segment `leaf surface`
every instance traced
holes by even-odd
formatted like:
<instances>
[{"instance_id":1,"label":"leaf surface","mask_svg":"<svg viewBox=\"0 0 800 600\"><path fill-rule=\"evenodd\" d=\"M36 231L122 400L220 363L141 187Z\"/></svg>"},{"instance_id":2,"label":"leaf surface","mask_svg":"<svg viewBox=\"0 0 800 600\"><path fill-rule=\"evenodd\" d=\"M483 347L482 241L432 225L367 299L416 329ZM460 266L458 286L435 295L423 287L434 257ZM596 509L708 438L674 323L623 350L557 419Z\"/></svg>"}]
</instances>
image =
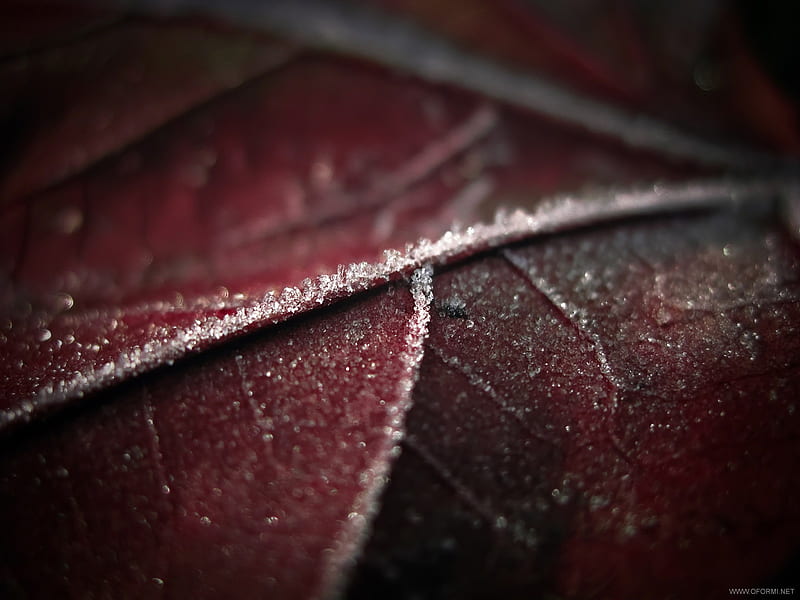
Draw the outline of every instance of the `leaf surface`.
<instances>
[{"instance_id":1,"label":"leaf surface","mask_svg":"<svg viewBox=\"0 0 800 600\"><path fill-rule=\"evenodd\" d=\"M0 113L6 143L0 158L1 306L0 517L5 531L0 586L11 597L85 596L248 597L645 597L723 597L731 585L758 585L798 549L797 479L798 247L778 209L796 210L796 164L782 155L798 149L796 112L753 63L728 11L714 2L606 10L602 3L453 3L153 2L80 10L48 1L46 22L26 4L7 8L0 77L8 98ZM686 25L687 43L677 51L669 39L674 23Z\"/></svg>"},{"instance_id":2,"label":"leaf surface","mask_svg":"<svg viewBox=\"0 0 800 600\"><path fill-rule=\"evenodd\" d=\"M354 597L463 597L523 597L550 592L566 597L642 597L659 590L660 597L726 597L728 586L746 585L769 574L768 564L796 548L799 519L792 502L799 483L791 473L797 461L798 256L796 248L766 215L715 214L653 222L631 223L517 245L459 265L435 277L434 296L443 306L462 305L463 315L446 308L434 312L406 440L352 591Z\"/></svg>"}]
</instances>

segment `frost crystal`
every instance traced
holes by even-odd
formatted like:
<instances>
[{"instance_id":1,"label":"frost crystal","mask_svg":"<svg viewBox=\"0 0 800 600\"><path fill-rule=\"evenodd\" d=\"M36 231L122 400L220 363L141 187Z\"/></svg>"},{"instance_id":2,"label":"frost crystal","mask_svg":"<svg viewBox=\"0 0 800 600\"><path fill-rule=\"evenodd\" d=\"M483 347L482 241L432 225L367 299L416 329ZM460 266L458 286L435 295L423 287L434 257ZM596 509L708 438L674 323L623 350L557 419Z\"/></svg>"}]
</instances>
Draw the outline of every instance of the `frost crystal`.
<instances>
[{"instance_id":1,"label":"frost crystal","mask_svg":"<svg viewBox=\"0 0 800 600\"><path fill-rule=\"evenodd\" d=\"M411 277L410 283L414 306L413 312L410 318L405 339L406 347L401 358L404 371L404 376L399 384L403 387L400 391L401 397L406 397L405 410L410 404L410 395L417 378L424 351L424 342L427 337L430 318L430 308L433 301L433 288L432 284L433 266L425 265L414 272ZM403 436L400 428L405 411L402 409L391 425L397 429L398 439Z\"/></svg>"},{"instance_id":2,"label":"frost crystal","mask_svg":"<svg viewBox=\"0 0 800 600\"><path fill-rule=\"evenodd\" d=\"M788 199L788 225L796 227L800 186L795 178L769 178L696 180L672 185L658 184L643 188L590 193L582 197L558 196L539 203L534 213L516 209L510 213L498 211L493 222L448 232L436 241L424 240L406 246L404 254L394 249L385 251L383 262L340 265L335 273L304 280L300 288L288 286L277 296L272 291L259 298L238 294L221 294L210 304L202 299L189 301L180 298L181 306L175 307L176 300L131 307L113 313L114 319L137 313L198 310L201 314L193 324L184 328L158 328L145 345L125 348L114 361L99 357L97 364L66 377L56 374L42 382L36 394L26 400L35 400L36 409L59 403L151 369L259 326L279 322L291 316L328 304L386 281L410 276L415 309L407 333L408 349L404 360L409 376L406 380L410 390L414 383L414 372L419 362L430 316L432 265L442 265L477 252L533 236L628 217L680 210L732 206L776 196ZM1 425L31 418L30 413L11 410L0 414ZM71 314L67 317L77 325L80 321L95 320L101 316L88 313L83 315ZM202 312L213 307L235 309L225 315ZM83 340L85 348L97 340Z\"/></svg>"}]
</instances>

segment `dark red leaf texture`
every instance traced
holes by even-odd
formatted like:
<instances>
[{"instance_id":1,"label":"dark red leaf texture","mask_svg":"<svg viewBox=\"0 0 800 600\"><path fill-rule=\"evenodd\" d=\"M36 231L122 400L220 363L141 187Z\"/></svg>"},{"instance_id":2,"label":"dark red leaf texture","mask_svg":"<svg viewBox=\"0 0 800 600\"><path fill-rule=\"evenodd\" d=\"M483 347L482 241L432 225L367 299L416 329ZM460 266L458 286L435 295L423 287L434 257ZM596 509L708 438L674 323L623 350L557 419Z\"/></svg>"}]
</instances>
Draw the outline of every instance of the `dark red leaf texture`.
<instances>
[{"instance_id":1,"label":"dark red leaf texture","mask_svg":"<svg viewBox=\"0 0 800 600\"><path fill-rule=\"evenodd\" d=\"M719 214L610 227L518 245L460 265L437 276L433 295L441 308L434 313L406 439L354 589L358 596L412 596L418 584L435 590L433 597L529 597L533 590L552 590L566 597L722 597L728 594L722 582L743 586L770 573L767 564L792 551L800 534L796 497L800 483L792 473L798 461L798 302L800 265L796 248L766 216Z\"/></svg>"},{"instance_id":2,"label":"dark red leaf texture","mask_svg":"<svg viewBox=\"0 0 800 600\"><path fill-rule=\"evenodd\" d=\"M799 584L787 567L800 549L800 415L800 252L797 111L753 60L732 9L723 3L501 2L142 1L78 7L38 1L11 3L0 10L0 132L0 596L14 598L724 598L732 587Z\"/></svg>"},{"instance_id":3,"label":"dark red leaf texture","mask_svg":"<svg viewBox=\"0 0 800 600\"><path fill-rule=\"evenodd\" d=\"M407 317L415 308L407 289L390 287L339 309L281 327L173 370L169 369L111 392L114 400L98 398L99 409L70 420L68 428L54 424L4 449L2 488L4 533L15 545L2 561L5 593L51 597L90 594L107 597L153 595L305 598L320 596L339 586L341 574L361 540L398 439L413 375L421 323ZM64 497L66 505L52 507L53 498Z\"/></svg>"}]
</instances>

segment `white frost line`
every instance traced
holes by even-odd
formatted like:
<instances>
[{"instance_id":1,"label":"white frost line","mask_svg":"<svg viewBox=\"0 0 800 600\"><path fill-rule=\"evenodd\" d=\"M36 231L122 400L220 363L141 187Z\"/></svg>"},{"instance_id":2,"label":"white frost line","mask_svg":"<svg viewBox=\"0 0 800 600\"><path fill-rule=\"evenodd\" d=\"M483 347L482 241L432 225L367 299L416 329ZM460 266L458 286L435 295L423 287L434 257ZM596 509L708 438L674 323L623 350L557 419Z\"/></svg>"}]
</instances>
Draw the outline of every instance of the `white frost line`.
<instances>
[{"instance_id":1,"label":"white frost line","mask_svg":"<svg viewBox=\"0 0 800 600\"><path fill-rule=\"evenodd\" d=\"M414 271L410 279L410 289L414 302L405 337L405 348L400 358L403 372L395 393L401 400L389 409L390 422L386 429L384 439L387 443L377 457L374 465L368 468L371 479L354 501L350 514L358 517L349 519L335 542L336 551L331 554L333 558L325 567L318 597L339 597L346 582L346 575L354 566L354 562L366 543L370 529L379 508L378 498L385 488L393 460L399 456L400 442L403 438L405 417L412 404L412 392L419 375L431 315L430 310L433 300L433 266L426 265ZM334 589L337 593L330 594L325 591Z\"/></svg>"},{"instance_id":2,"label":"white frost line","mask_svg":"<svg viewBox=\"0 0 800 600\"><path fill-rule=\"evenodd\" d=\"M202 0L116 0L120 4L139 11L153 10L170 14L195 13L211 15L245 28L265 30L313 47L353 55L399 69L431 81L446 83L530 110L541 115L619 140L626 145L701 164L730 167L747 171L788 165L787 161L746 149L706 140L661 121L584 96L557 83L526 72L518 71L477 54L460 50L446 40L407 21L366 7L325 0L271 0L267 2Z\"/></svg>"},{"instance_id":3,"label":"white frost line","mask_svg":"<svg viewBox=\"0 0 800 600\"><path fill-rule=\"evenodd\" d=\"M407 246L405 252L390 250L384 251L385 261L374 264L363 262L339 267L337 273L304 280L300 287L287 287L279 295L269 292L257 305L239 307L234 313L224 316L202 316L190 327L178 330L164 330L164 335L142 346L125 351L117 359L76 374L67 379L44 383L36 395L16 408L0 412L0 429L17 422L30 420L32 414L47 406L58 404L186 356L192 352L268 324L272 324L376 286L387 281L400 279L427 265L443 265L477 252L530 237L628 217L724 206L735 206L743 202L765 201L774 196L795 197L800 189L800 180L773 178L744 180L726 179L700 180L676 184L657 184L644 188L599 192L580 196L564 195L545 200L532 212L517 209L510 213L498 212L493 223L476 225L461 231L449 231L436 241L424 239Z\"/></svg>"},{"instance_id":4,"label":"white frost line","mask_svg":"<svg viewBox=\"0 0 800 600\"><path fill-rule=\"evenodd\" d=\"M410 395L418 379L419 369L424 353L424 343L428 336L431 314L430 310L433 302L433 265L425 264L413 273L410 280L410 288L414 303L414 308L409 323L408 331L405 338L406 346L402 359L405 376L402 381L400 393L408 397L407 403L410 407ZM391 423L393 427L403 427L403 414L397 417L399 421Z\"/></svg>"}]
</instances>

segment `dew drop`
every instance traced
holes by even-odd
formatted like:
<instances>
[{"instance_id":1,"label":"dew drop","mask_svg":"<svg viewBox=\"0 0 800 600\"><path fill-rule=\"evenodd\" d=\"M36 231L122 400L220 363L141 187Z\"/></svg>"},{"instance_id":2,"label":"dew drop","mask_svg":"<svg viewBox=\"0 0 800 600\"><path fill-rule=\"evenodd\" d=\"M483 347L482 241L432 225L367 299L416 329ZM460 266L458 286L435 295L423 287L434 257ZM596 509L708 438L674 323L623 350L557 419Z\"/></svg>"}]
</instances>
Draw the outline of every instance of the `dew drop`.
<instances>
[{"instance_id":1,"label":"dew drop","mask_svg":"<svg viewBox=\"0 0 800 600\"><path fill-rule=\"evenodd\" d=\"M636 535L637 533L637 529L635 525L629 523L624 526L623 530L623 534L627 537L632 537Z\"/></svg>"},{"instance_id":2,"label":"dew drop","mask_svg":"<svg viewBox=\"0 0 800 600\"><path fill-rule=\"evenodd\" d=\"M52 222L52 228L59 233L67 235L73 234L80 230L84 221L84 216L82 211L76 207L66 207L54 215Z\"/></svg>"},{"instance_id":3,"label":"dew drop","mask_svg":"<svg viewBox=\"0 0 800 600\"><path fill-rule=\"evenodd\" d=\"M52 307L54 311L58 312L62 312L67 311L74 306L74 299L70 294L61 292L54 295L52 301Z\"/></svg>"},{"instance_id":4,"label":"dew drop","mask_svg":"<svg viewBox=\"0 0 800 600\"><path fill-rule=\"evenodd\" d=\"M590 499L590 510L593 511L603 508L609 505L610 501L607 498L599 496L592 496Z\"/></svg>"}]
</instances>

